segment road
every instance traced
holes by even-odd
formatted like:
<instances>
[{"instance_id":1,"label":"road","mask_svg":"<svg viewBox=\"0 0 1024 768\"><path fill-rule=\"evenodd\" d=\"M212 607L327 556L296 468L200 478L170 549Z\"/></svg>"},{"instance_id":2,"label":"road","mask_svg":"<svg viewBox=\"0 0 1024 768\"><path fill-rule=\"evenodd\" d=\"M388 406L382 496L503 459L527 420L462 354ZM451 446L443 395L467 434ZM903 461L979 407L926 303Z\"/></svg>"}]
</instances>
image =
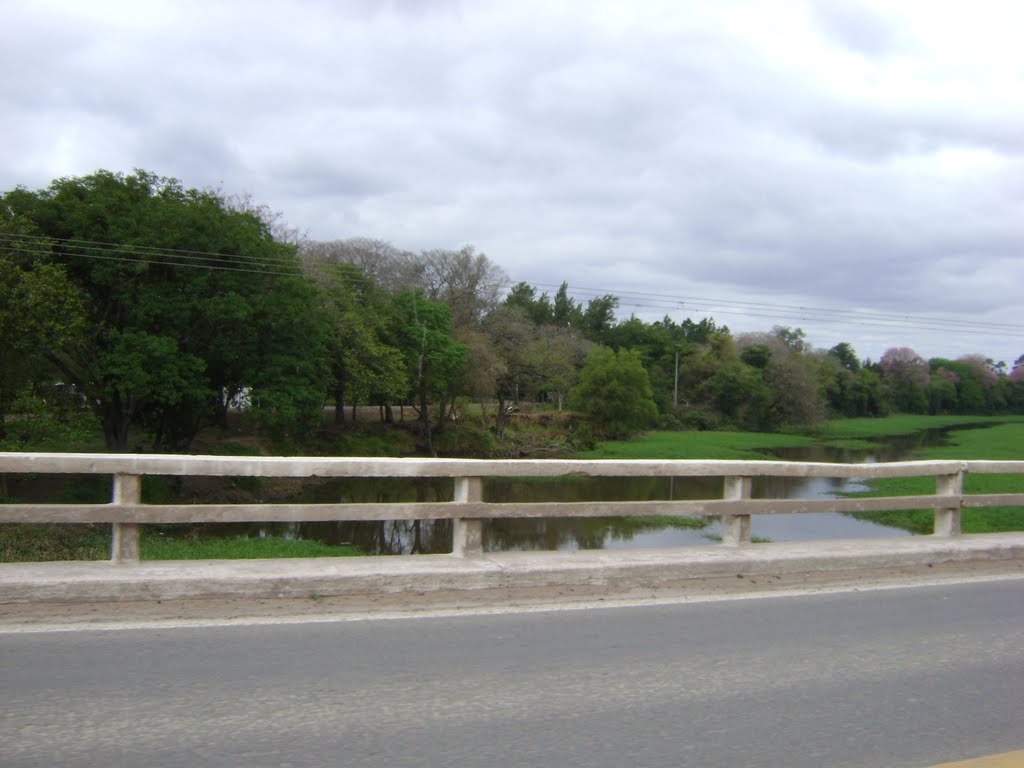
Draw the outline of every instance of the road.
<instances>
[{"instance_id":1,"label":"road","mask_svg":"<svg viewBox=\"0 0 1024 768\"><path fill-rule=\"evenodd\" d=\"M1024 580L645 607L333 623L68 632L0 635L0 766L21 766L646 766L918 767L1024 748Z\"/></svg>"}]
</instances>

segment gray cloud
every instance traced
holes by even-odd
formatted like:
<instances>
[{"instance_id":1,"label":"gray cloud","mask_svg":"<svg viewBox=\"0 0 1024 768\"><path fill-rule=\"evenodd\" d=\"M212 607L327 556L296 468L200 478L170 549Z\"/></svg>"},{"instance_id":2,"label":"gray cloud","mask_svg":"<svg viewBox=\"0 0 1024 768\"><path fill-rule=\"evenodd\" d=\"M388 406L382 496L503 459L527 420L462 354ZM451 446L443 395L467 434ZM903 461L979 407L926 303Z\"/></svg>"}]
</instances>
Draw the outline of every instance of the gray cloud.
<instances>
[{"instance_id":1,"label":"gray cloud","mask_svg":"<svg viewBox=\"0 0 1024 768\"><path fill-rule=\"evenodd\" d=\"M1024 109L1018 97L1024 62L1012 32L1024 19L1016 3L991 0L987 12L916 0L898 4L777 0L698 2L439 2L252 3L242 15L235 4L219 2L88 3L46 0L9 9L0 33L0 106L6 115L2 186L42 186L55 176L142 167L197 185L250 194L315 239L374 236L414 250L473 243L518 279L632 293L622 308L652 317L707 309L739 331L803 324L815 344L850 340L861 354L877 357L887 345L919 346L926 356L977 351L1007 360L1020 354L1024 332L957 334L930 332L919 322L879 330L867 324L829 323L810 312L753 310L743 301L1016 324L1024 242Z\"/></svg>"}]
</instances>

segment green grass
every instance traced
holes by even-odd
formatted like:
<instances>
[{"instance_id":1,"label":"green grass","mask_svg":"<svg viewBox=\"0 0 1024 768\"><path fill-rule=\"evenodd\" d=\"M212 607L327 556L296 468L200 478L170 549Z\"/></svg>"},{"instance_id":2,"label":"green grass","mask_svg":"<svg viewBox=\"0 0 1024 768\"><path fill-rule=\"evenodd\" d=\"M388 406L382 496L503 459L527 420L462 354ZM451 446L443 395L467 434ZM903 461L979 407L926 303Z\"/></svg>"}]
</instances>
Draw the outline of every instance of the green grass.
<instances>
[{"instance_id":1,"label":"green grass","mask_svg":"<svg viewBox=\"0 0 1024 768\"><path fill-rule=\"evenodd\" d=\"M578 459L682 459L765 460L766 456L758 451L775 448L813 445L815 441L807 436L772 433L723 432L650 432L630 441L609 441L592 450L575 454Z\"/></svg>"},{"instance_id":2,"label":"green grass","mask_svg":"<svg viewBox=\"0 0 1024 768\"><path fill-rule=\"evenodd\" d=\"M830 421L816 431L814 437L785 434L728 432L653 432L629 441L613 441L602 444L593 450L576 454L582 459L765 459L762 450L793 446L807 446L822 442L849 448L873 447L870 439L907 435L928 429L984 424L993 425L978 429L953 430L950 434L950 444L920 449L922 459L1024 460L1024 417L939 416L898 415L884 418L845 419ZM965 509L962 515L962 529L966 534L1024 530L1024 507L1001 507L985 509ZM933 510L902 511L858 513L853 516L923 534L933 533ZM873 482L867 496L928 495L935 492L934 478L887 478ZM969 474L965 481L965 493L1024 493L1024 476Z\"/></svg>"},{"instance_id":3,"label":"green grass","mask_svg":"<svg viewBox=\"0 0 1024 768\"><path fill-rule=\"evenodd\" d=\"M1009 422L982 429L954 430L950 435L951 444L926 448L920 451L923 459L976 460L1024 460L1024 420L1018 417ZM975 509L969 508L962 511L961 525L964 533L988 533L1024 530L1024 507L1000 507ZM919 534L933 533L934 514L932 510L909 510L905 511L857 513L853 516L894 526ZM935 492L934 478L922 477L918 478L888 478L870 482L871 490L862 495L872 496L927 495ZM965 479L964 494L1011 493L1024 493L1024 475L994 475L968 474Z\"/></svg>"},{"instance_id":4,"label":"green grass","mask_svg":"<svg viewBox=\"0 0 1024 768\"><path fill-rule=\"evenodd\" d=\"M937 429L967 424L994 424L1017 421L1024 422L1024 416L1003 416L999 417L981 416L934 416L901 414L882 418L860 418L831 420L813 431L815 436L832 444L836 441L842 441L852 439L907 435L929 429Z\"/></svg>"},{"instance_id":5,"label":"green grass","mask_svg":"<svg viewBox=\"0 0 1024 768\"><path fill-rule=\"evenodd\" d=\"M168 538L160 532L143 529L140 545L140 556L142 560L197 560L337 557L359 556L363 554L357 547L350 545L335 546L312 540L298 539L231 537L196 537Z\"/></svg>"},{"instance_id":6,"label":"green grass","mask_svg":"<svg viewBox=\"0 0 1024 768\"><path fill-rule=\"evenodd\" d=\"M365 554L355 546L334 546L311 540L260 539L240 537L230 538L214 537L204 538L186 537L178 539L167 538L163 533L143 527L140 545L142 560L196 560L337 557L359 556ZM110 557L110 526L105 524L90 525L42 524L2 524L0 528L0 562L41 562L71 560L104 560Z\"/></svg>"}]
</instances>

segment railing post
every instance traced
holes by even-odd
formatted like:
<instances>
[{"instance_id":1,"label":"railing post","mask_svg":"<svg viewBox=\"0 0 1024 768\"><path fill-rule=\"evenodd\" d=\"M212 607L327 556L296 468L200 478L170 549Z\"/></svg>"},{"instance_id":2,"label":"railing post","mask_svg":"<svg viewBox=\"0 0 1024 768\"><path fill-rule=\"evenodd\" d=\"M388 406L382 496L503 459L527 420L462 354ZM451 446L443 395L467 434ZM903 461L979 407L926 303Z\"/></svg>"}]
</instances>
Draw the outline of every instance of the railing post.
<instances>
[{"instance_id":1,"label":"railing post","mask_svg":"<svg viewBox=\"0 0 1024 768\"><path fill-rule=\"evenodd\" d=\"M456 518L453 521L453 554L462 557L478 555L482 554L482 519ZM456 477L454 489L454 504L464 503L481 502L483 498L483 479L479 477Z\"/></svg>"},{"instance_id":2,"label":"railing post","mask_svg":"<svg viewBox=\"0 0 1024 768\"><path fill-rule=\"evenodd\" d=\"M749 514L722 514L721 518L722 532L722 544L730 546L736 546L751 543L751 519ZM723 499L728 500L740 500L750 498L752 481L750 477L725 476Z\"/></svg>"},{"instance_id":3,"label":"railing post","mask_svg":"<svg viewBox=\"0 0 1024 768\"><path fill-rule=\"evenodd\" d=\"M139 533L139 525L135 523L112 523L111 562L138 562L140 558ZM112 504L117 505L138 505L141 500L141 475L114 474L113 481Z\"/></svg>"},{"instance_id":4,"label":"railing post","mask_svg":"<svg viewBox=\"0 0 1024 768\"><path fill-rule=\"evenodd\" d=\"M963 471L950 474L936 476L936 494L950 497L949 502L934 508L934 535L938 537L953 537L961 535L961 515L963 484Z\"/></svg>"}]
</instances>

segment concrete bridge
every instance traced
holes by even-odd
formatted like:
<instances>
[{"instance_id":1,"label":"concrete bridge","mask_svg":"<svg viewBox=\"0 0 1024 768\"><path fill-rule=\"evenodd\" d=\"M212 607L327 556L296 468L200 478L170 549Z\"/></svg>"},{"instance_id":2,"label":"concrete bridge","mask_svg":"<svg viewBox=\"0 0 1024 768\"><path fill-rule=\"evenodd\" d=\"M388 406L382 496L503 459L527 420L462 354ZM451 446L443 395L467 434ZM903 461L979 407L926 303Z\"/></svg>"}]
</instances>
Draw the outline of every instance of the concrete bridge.
<instances>
[{"instance_id":1,"label":"concrete bridge","mask_svg":"<svg viewBox=\"0 0 1024 768\"><path fill-rule=\"evenodd\" d=\"M176 455L0 453L0 473L101 474L113 477L110 504L0 504L0 523L111 523L111 561L97 562L0 564L0 603L39 601L104 601L198 597L296 598L367 595L515 593L534 589L593 596L685 589L725 581L786 583L853 578L888 570L990 568L1020 569L1024 561L1024 534L961 535L960 520L964 507L1024 506L1024 494L964 494L967 474L1021 474L1024 461L926 461L857 465L761 461L624 460L512 460L190 456ZM450 555L201 562L139 562L139 526L152 523L359 520L453 519L455 544ZM261 477L451 477L455 485L452 502L285 504L146 504L141 500L141 478L146 475ZM483 552L481 539L482 521L491 518L560 517L606 517L680 515L721 518L723 545L664 550L555 552ZM722 477L724 492L720 499L656 501L605 501L560 503L487 502L482 496L485 477L557 477L561 476L662 477ZM935 535L910 538L750 545L750 517L765 514L893 510L933 508ZM830 499L751 499L751 482L754 477L934 478L936 492L924 495Z\"/></svg>"}]
</instances>

